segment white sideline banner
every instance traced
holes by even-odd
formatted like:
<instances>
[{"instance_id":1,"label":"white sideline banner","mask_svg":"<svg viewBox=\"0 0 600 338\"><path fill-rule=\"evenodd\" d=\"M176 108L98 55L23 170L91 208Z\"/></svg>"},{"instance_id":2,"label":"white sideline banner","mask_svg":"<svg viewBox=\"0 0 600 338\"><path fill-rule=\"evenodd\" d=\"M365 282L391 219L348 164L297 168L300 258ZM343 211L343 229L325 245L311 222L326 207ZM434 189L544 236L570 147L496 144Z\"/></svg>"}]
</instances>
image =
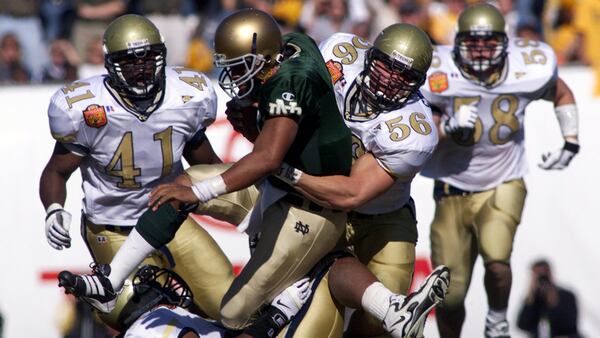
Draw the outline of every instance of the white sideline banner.
<instances>
[{"instance_id":1,"label":"white sideline banner","mask_svg":"<svg viewBox=\"0 0 600 338\"><path fill-rule=\"evenodd\" d=\"M522 222L518 229L512 258L513 282L509 312L513 337L526 337L516 327L517 312L529 284L529 266L535 259L543 257L550 259L558 283L573 290L578 295L580 332L587 337L600 337L600 307L599 296L600 274L597 269L600 258L600 220L596 219L594 213L600 202L600 132L593 130L600 126L600 99L592 99L593 74L587 68L564 68L559 74L574 91L579 108L581 151L567 170L549 172L538 168L541 154L562 146L562 137L550 102L534 102L529 106L526 116L526 146L530 171L526 178L528 194ZM91 258L79 234L78 221L82 198L80 173L74 173L69 181L66 209L74 215L71 227L72 248L60 251L53 250L46 242L44 231L44 211L38 196L39 177L52 151L54 142L50 135L46 111L50 96L59 86L20 86L16 87L0 87L0 119L6 138L0 145L0 152L4 158L0 168L0 214L2 218L0 232L0 311L4 317L4 338L44 337L59 338L58 324L64 314L64 296L55 279L55 273L67 268L87 272ZM417 217L419 221L418 264L415 283L419 282L428 268L429 252L429 225L433 216L432 181L419 176L415 179L412 191L417 205ZM234 161L252 148L242 137L234 133L222 115L227 97L219 89L220 118L207 132L209 139L224 161ZM476 264L470 291L466 299L467 317L463 330L463 337L482 337L487 306L483 283L483 269L480 259ZM202 219L202 223L216 239L233 263L239 268L248 260L247 238L232 228L217 222ZM426 337L438 337L434 320L429 320L425 333Z\"/></svg>"}]
</instances>

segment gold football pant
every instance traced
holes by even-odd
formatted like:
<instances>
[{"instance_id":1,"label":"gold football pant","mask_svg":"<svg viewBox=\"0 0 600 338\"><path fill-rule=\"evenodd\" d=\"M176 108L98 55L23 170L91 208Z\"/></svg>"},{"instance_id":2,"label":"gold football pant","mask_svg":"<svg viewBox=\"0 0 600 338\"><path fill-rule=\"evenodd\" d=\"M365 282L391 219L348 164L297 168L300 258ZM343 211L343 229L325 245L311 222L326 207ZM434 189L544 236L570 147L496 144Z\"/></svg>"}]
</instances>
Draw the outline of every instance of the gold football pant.
<instances>
[{"instance_id":1,"label":"gold football pant","mask_svg":"<svg viewBox=\"0 0 600 338\"><path fill-rule=\"evenodd\" d=\"M233 276L231 264L218 245L207 232L192 219L188 218L182 225L171 242L145 259L142 264L150 264L171 269L180 275L188 284L193 294L196 305L209 316L215 319L219 319L219 308L222 297L232 282ZM111 262L114 256L126 239L132 227L122 227L106 225L96 225L84 218L82 225L82 234L96 264L107 264Z\"/></svg>"},{"instance_id":2,"label":"gold football pant","mask_svg":"<svg viewBox=\"0 0 600 338\"><path fill-rule=\"evenodd\" d=\"M271 300L288 286L301 278L324 256L338 246L345 229L346 214L318 207L302 198L296 198L294 203L285 197L272 205L264 212L260 239L253 254L239 276L235 278L230 288L225 295L221 307L221 322L230 328L237 329L244 328L260 308ZM224 195L215 200L200 206L195 212L237 224L241 221L258 199L258 189L254 186L247 189ZM187 173L194 182L223 173L230 165L200 165L188 168Z\"/></svg>"},{"instance_id":3,"label":"gold football pant","mask_svg":"<svg viewBox=\"0 0 600 338\"><path fill-rule=\"evenodd\" d=\"M526 188L523 179L518 179L503 183L493 189L481 192L457 194L450 193L450 188L445 184L446 193L436 200L436 208L430 234L433 266L443 264L449 267L452 276L449 290L443 304L447 308L456 308L462 306L465 297L470 284L473 266L478 254L481 254L485 264L495 262L510 263L513 241L517 227L520 222L526 194Z\"/></svg>"},{"instance_id":4,"label":"gold football pant","mask_svg":"<svg viewBox=\"0 0 600 338\"><path fill-rule=\"evenodd\" d=\"M417 231L414 207L414 203L411 199L406 205L399 209L385 214L367 215L354 212L349 213L347 228L347 244L354 248L354 252L359 260L392 292L407 295L413 277L415 258L415 249L417 238ZM354 313L350 322L349 329L351 330L366 320L372 327L380 329L382 324L375 318L360 310Z\"/></svg>"}]
</instances>

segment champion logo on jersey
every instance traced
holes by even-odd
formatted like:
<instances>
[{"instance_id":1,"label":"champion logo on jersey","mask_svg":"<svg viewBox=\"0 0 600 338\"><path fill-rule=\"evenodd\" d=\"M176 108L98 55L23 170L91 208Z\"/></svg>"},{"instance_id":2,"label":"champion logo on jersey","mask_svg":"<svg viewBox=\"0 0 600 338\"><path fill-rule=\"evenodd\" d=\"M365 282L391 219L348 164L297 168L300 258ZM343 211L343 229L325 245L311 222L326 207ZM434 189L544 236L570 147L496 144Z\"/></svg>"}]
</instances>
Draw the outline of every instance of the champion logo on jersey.
<instances>
[{"instance_id":1,"label":"champion logo on jersey","mask_svg":"<svg viewBox=\"0 0 600 338\"><path fill-rule=\"evenodd\" d=\"M89 127L96 128L100 128L107 124L107 118L106 111L104 107L96 104L92 104L87 107L83 111L84 119L86 123Z\"/></svg>"},{"instance_id":2,"label":"champion logo on jersey","mask_svg":"<svg viewBox=\"0 0 600 338\"><path fill-rule=\"evenodd\" d=\"M112 106L104 106L105 110L107 113L114 112L114 107Z\"/></svg>"},{"instance_id":3,"label":"champion logo on jersey","mask_svg":"<svg viewBox=\"0 0 600 338\"><path fill-rule=\"evenodd\" d=\"M439 71L431 74L428 79L429 85L431 92L440 93L448 89L449 86L447 74L443 72Z\"/></svg>"}]
</instances>

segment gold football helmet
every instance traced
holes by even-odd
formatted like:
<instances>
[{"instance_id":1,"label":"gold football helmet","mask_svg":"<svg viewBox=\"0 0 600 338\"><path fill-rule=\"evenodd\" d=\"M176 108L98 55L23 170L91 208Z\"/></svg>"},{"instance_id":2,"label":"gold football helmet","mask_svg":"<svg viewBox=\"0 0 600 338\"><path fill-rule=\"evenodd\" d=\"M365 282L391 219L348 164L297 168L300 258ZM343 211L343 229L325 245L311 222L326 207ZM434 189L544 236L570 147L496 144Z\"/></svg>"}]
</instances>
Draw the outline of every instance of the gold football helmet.
<instances>
[{"instance_id":1,"label":"gold football helmet","mask_svg":"<svg viewBox=\"0 0 600 338\"><path fill-rule=\"evenodd\" d=\"M109 25L104 34L103 41L103 48L105 56L105 66L108 72L110 86L114 89L133 106L142 118L147 118L149 108L156 107L156 97L164 90L165 82L165 68L166 48L160 32L152 22L142 16L129 14L117 18Z\"/></svg>"},{"instance_id":2,"label":"gold football helmet","mask_svg":"<svg viewBox=\"0 0 600 338\"><path fill-rule=\"evenodd\" d=\"M457 25L453 56L455 62L463 74L479 84L486 86L492 86L500 79L507 55L508 39L506 32L506 23L501 13L494 6L486 4L478 4L469 7L460 14Z\"/></svg>"},{"instance_id":3,"label":"gold football helmet","mask_svg":"<svg viewBox=\"0 0 600 338\"><path fill-rule=\"evenodd\" d=\"M109 314L99 313L99 317L109 326L118 331L124 331L136 320L144 313L150 310L157 305L162 304L183 307L187 307L191 305L193 300L193 296L188 286L182 278L173 271L150 265L144 265L136 273L125 281L123 288L117 299L115 307Z\"/></svg>"},{"instance_id":4,"label":"gold football helmet","mask_svg":"<svg viewBox=\"0 0 600 338\"><path fill-rule=\"evenodd\" d=\"M223 69L219 77L219 84L229 96L241 98L250 94L256 85L255 79L261 80L269 71L281 61L281 52L283 44L282 35L277 23L269 14L253 9L245 9L234 13L223 20L219 25L215 33L214 47L215 51L215 66Z\"/></svg>"},{"instance_id":5,"label":"gold football helmet","mask_svg":"<svg viewBox=\"0 0 600 338\"><path fill-rule=\"evenodd\" d=\"M388 111L397 109L402 106L411 95L418 90L425 80L427 71L431 65L433 47L427 34L417 27L409 24L394 24L384 29L377 37L372 47L367 53L361 88L361 98L372 109L379 111Z\"/></svg>"}]
</instances>

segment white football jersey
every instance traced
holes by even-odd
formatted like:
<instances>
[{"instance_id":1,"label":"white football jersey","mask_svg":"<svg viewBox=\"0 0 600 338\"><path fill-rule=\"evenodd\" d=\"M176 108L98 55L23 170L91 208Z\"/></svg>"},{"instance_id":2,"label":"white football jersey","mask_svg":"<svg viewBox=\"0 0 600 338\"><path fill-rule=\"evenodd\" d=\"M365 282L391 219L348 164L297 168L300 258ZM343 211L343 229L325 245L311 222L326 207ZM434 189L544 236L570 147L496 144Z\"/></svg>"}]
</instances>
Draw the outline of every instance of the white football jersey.
<instances>
[{"instance_id":1,"label":"white football jersey","mask_svg":"<svg viewBox=\"0 0 600 338\"><path fill-rule=\"evenodd\" d=\"M150 337L173 338L179 338L181 334L191 331L197 333L200 338L220 338L225 337L226 330L212 322L196 315L182 308L178 307L158 306L139 317L129 328L123 338L145 338Z\"/></svg>"},{"instance_id":2,"label":"white football jersey","mask_svg":"<svg viewBox=\"0 0 600 338\"><path fill-rule=\"evenodd\" d=\"M438 142L438 133L432 118L430 107L420 95L413 95L402 108L388 112L376 114L360 111L358 103L359 91L357 80L364 68L364 61L371 44L354 35L345 33L336 33L320 44L320 49L332 77L337 102L346 124L351 129L353 136L353 155L355 159L367 152L371 152L383 168L397 179L390 189L355 210L367 214L376 214L394 211L403 206L410 199L410 183L433 152Z\"/></svg>"},{"instance_id":3,"label":"white football jersey","mask_svg":"<svg viewBox=\"0 0 600 338\"><path fill-rule=\"evenodd\" d=\"M437 179L467 191L479 191L491 189L504 182L523 177L527 170L524 151L524 134L523 125L525 108L533 100L543 98L554 85L557 77L556 58L550 46L540 42L513 38L509 43L504 79L496 87L488 88L476 84L463 76L452 59L452 46L437 46L427 80L421 90L429 101L443 111L442 121L446 120L456 112L461 105L470 104L476 105L478 109L478 118L473 132L449 137L441 141L435 153L423 170L423 175Z\"/></svg>"},{"instance_id":4,"label":"white football jersey","mask_svg":"<svg viewBox=\"0 0 600 338\"><path fill-rule=\"evenodd\" d=\"M147 208L149 192L159 184L171 181L183 172L182 153L186 142L203 138L205 129L216 119L217 98L210 79L203 74L180 67L167 67L166 72L166 84L163 102L146 120L139 118L122 105L113 90L107 88L106 76L99 76L77 81L60 89L53 95L48 110L49 120L52 136L67 147L71 152L84 157L80 168L83 180L82 187L84 192L83 211L91 221L97 224L107 224L132 227Z\"/></svg>"}]
</instances>

